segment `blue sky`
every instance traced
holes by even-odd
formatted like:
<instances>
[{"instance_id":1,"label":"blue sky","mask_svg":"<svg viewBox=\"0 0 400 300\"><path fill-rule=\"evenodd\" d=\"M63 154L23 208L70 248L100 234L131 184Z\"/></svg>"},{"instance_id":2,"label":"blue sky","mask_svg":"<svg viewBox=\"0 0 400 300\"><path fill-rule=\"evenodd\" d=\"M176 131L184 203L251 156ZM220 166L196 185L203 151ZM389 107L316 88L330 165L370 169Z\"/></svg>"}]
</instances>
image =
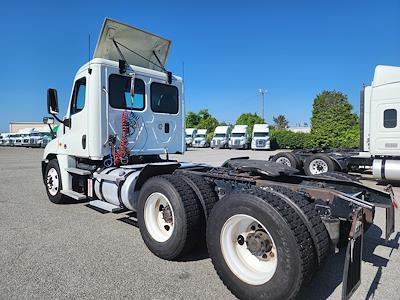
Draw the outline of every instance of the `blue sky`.
<instances>
[{"instance_id":1,"label":"blue sky","mask_svg":"<svg viewBox=\"0 0 400 300\"><path fill-rule=\"evenodd\" d=\"M48 87L58 88L62 114L66 110L74 75L80 66L88 60L88 33L92 38L92 54L104 17L110 17L165 37L173 41L167 67L176 74L182 75L182 62L185 66L186 111L195 111L206 108L221 121L234 122L241 112L260 112L259 88L267 89L265 109L267 121L271 122L273 115L285 114L292 125L310 119L313 97L324 89L334 89L345 92L358 113L359 92L363 83L371 83L374 67L379 64L400 65L400 1L181 1L32 1L28 4L23 1L1 2L0 21L2 71L0 75L0 131L7 131L9 121L40 121L46 113L46 91Z\"/></svg>"}]
</instances>

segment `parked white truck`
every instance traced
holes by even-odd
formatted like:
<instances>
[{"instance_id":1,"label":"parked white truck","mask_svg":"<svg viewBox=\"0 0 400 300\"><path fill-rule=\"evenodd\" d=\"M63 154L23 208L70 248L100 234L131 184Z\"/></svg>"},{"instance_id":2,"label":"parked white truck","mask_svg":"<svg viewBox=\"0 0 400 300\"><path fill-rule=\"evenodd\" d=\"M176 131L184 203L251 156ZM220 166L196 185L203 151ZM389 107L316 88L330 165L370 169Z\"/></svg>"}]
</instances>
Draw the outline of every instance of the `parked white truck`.
<instances>
[{"instance_id":1,"label":"parked white truck","mask_svg":"<svg viewBox=\"0 0 400 300\"><path fill-rule=\"evenodd\" d=\"M201 148L205 148L209 147L209 144L207 140L207 136L208 132L207 129L198 129L194 139L192 143L192 147Z\"/></svg>"},{"instance_id":2,"label":"parked white truck","mask_svg":"<svg viewBox=\"0 0 400 300\"><path fill-rule=\"evenodd\" d=\"M250 147L249 146L248 125L235 125L232 130L230 139L229 144L229 148L234 149L247 149Z\"/></svg>"},{"instance_id":3,"label":"parked white truck","mask_svg":"<svg viewBox=\"0 0 400 300\"><path fill-rule=\"evenodd\" d=\"M89 205L107 212L136 211L139 231L147 247L156 255L164 259L174 260L187 254L206 241L209 255L219 276L236 297L243 299L294 299L305 281L309 281L328 256L330 242L336 247L351 240L346 249L343 289L345 299L359 286L361 273L361 253L364 228L373 222L375 207L384 207L387 213L387 239L394 230L393 200L389 193L378 191L351 180L334 180L323 177L298 176L295 169L273 162L244 159L230 159L219 167L168 160L168 153L182 153L185 147L183 94L182 79L167 71L164 66L170 45L168 40L106 18L92 61L80 67L75 77L67 112L64 118L59 118L57 90L48 89L48 111L53 117L44 118L45 123L52 124L56 118L61 124L55 139L48 143L44 151L42 163L43 180L49 200L56 204L89 199ZM339 231L342 223L348 230ZM140 272L131 278L136 281Z\"/></svg>"},{"instance_id":4,"label":"parked white truck","mask_svg":"<svg viewBox=\"0 0 400 300\"><path fill-rule=\"evenodd\" d=\"M253 128L252 136L251 149L258 150L256 149L268 150L270 149L270 145L269 128L268 124L255 124Z\"/></svg>"},{"instance_id":5,"label":"parked white truck","mask_svg":"<svg viewBox=\"0 0 400 300\"><path fill-rule=\"evenodd\" d=\"M213 137L211 141L210 146L212 148L228 148L229 146L230 132L230 126L217 126L215 129Z\"/></svg>"},{"instance_id":6,"label":"parked white truck","mask_svg":"<svg viewBox=\"0 0 400 300\"><path fill-rule=\"evenodd\" d=\"M281 153L271 158L273 160L299 169L303 169L307 175L313 175L336 171L341 171L346 172L352 170L356 171L360 168L368 167L372 167L374 178L400 181L400 124L399 120L400 104L400 67L388 66L380 65L376 67L373 80L370 86L365 86L361 92L360 103L360 149L321 149L299 150L285 153Z\"/></svg>"},{"instance_id":7,"label":"parked white truck","mask_svg":"<svg viewBox=\"0 0 400 300\"><path fill-rule=\"evenodd\" d=\"M186 135L185 139L187 148L188 147L191 147L193 143L193 141L197 133L197 129L195 128L186 128L185 131Z\"/></svg>"}]
</instances>

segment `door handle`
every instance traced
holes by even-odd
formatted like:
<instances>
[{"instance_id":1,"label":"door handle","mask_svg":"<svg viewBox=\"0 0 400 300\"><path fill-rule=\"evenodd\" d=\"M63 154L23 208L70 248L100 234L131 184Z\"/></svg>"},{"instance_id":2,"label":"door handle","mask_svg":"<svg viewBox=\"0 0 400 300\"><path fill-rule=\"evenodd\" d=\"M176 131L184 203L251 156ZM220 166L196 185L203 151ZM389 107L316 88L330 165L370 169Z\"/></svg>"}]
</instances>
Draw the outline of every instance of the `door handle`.
<instances>
[{"instance_id":1,"label":"door handle","mask_svg":"<svg viewBox=\"0 0 400 300\"><path fill-rule=\"evenodd\" d=\"M82 148L85 149L86 149L86 135L82 135Z\"/></svg>"}]
</instances>

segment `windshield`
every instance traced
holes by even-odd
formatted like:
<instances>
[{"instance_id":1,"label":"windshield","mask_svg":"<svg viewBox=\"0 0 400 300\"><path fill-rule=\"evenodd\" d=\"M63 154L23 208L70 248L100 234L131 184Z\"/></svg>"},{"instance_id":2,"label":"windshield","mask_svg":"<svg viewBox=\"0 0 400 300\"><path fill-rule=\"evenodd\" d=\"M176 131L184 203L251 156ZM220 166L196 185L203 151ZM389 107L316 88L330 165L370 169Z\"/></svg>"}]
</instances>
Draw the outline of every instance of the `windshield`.
<instances>
[{"instance_id":1,"label":"windshield","mask_svg":"<svg viewBox=\"0 0 400 300\"><path fill-rule=\"evenodd\" d=\"M40 133L31 133L31 136L40 136Z\"/></svg>"},{"instance_id":2,"label":"windshield","mask_svg":"<svg viewBox=\"0 0 400 300\"><path fill-rule=\"evenodd\" d=\"M226 134L221 133L217 133L213 136L218 138L222 138L226 137Z\"/></svg>"},{"instance_id":3,"label":"windshield","mask_svg":"<svg viewBox=\"0 0 400 300\"><path fill-rule=\"evenodd\" d=\"M232 133L232 137L244 137L245 135L245 133Z\"/></svg>"},{"instance_id":4,"label":"windshield","mask_svg":"<svg viewBox=\"0 0 400 300\"><path fill-rule=\"evenodd\" d=\"M198 134L197 133L196 138L204 138L207 136L204 134Z\"/></svg>"},{"instance_id":5,"label":"windshield","mask_svg":"<svg viewBox=\"0 0 400 300\"><path fill-rule=\"evenodd\" d=\"M254 132L254 137L268 137L269 133L263 132Z\"/></svg>"}]
</instances>

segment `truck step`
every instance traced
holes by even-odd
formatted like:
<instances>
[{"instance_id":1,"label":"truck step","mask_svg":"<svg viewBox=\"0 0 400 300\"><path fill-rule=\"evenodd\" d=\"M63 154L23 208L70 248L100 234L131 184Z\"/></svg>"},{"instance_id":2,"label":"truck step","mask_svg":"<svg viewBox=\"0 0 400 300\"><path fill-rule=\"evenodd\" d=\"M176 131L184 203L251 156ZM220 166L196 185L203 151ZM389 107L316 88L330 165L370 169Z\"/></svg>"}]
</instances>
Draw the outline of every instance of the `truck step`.
<instances>
[{"instance_id":1,"label":"truck step","mask_svg":"<svg viewBox=\"0 0 400 300\"><path fill-rule=\"evenodd\" d=\"M98 200L93 200L89 202L89 206L92 206L101 210L107 211L109 212L116 213L124 210L125 209L115 205L114 205L104 201Z\"/></svg>"},{"instance_id":2,"label":"truck step","mask_svg":"<svg viewBox=\"0 0 400 300\"><path fill-rule=\"evenodd\" d=\"M91 175L92 173L90 171L82 169L76 168L66 168L65 170L69 173L75 174L83 176Z\"/></svg>"},{"instance_id":3,"label":"truck step","mask_svg":"<svg viewBox=\"0 0 400 300\"><path fill-rule=\"evenodd\" d=\"M70 190L62 190L61 193L62 194L67 196L76 200L82 200L87 199L87 196L83 194Z\"/></svg>"}]
</instances>

